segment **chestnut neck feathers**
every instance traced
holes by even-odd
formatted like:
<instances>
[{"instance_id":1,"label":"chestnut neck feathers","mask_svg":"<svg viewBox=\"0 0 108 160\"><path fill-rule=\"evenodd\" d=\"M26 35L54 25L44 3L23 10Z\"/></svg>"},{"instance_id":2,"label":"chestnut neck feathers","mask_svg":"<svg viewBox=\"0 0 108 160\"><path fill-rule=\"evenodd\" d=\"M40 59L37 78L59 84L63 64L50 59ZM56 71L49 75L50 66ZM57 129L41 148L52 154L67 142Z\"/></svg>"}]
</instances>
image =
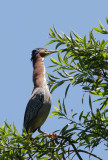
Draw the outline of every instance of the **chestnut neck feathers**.
<instances>
[{"instance_id":1,"label":"chestnut neck feathers","mask_svg":"<svg viewBox=\"0 0 108 160\"><path fill-rule=\"evenodd\" d=\"M39 54L35 56L33 60L33 70L34 68L33 73L33 78L34 88L38 87L42 87L46 88L47 87L46 76L44 62L44 58L42 58Z\"/></svg>"}]
</instances>

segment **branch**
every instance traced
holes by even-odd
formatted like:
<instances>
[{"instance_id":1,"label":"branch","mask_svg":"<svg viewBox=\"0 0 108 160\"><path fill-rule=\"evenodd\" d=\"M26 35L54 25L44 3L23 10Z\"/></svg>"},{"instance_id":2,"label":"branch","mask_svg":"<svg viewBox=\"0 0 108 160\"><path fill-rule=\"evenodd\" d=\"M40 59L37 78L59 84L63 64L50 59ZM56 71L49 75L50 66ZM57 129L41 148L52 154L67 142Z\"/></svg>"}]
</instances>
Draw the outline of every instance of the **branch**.
<instances>
[{"instance_id":1,"label":"branch","mask_svg":"<svg viewBox=\"0 0 108 160\"><path fill-rule=\"evenodd\" d=\"M78 149L78 152L82 152L90 155L100 160L104 160L94 154L91 153L80 149L79 151Z\"/></svg>"},{"instance_id":2,"label":"branch","mask_svg":"<svg viewBox=\"0 0 108 160\"><path fill-rule=\"evenodd\" d=\"M77 148L75 146L71 140L70 140L66 137L54 134L56 135L54 135L55 137L53 139L59 138L64 139L70 142L68 143L71 145L72 145L73 148L75 152L79 159L79 160L83 160L78 152ZM40 133L44 134L43 133L47 136L50 137L52 137L52 134L50 134L40 131L40 130L39 128Z\"/></svg>"}]
</instances>

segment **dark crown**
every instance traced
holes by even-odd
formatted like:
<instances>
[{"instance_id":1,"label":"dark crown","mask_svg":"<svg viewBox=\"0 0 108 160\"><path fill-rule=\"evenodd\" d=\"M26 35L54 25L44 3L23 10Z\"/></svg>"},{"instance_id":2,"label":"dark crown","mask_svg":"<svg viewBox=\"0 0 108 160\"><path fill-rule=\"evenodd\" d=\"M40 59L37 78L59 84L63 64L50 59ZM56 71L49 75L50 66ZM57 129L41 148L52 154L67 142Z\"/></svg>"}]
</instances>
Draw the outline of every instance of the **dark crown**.
<instances>
[{"instance_id":1,"label":"dark crown","mask_svg":"<svg viewBox=\"0 0 108 160\"><path fill-rule=\"evenodd\" d=\"M36 55L42 50L45 48L37 48L32 51L31 59L32 61L35 56Z\"/></svg>"}]
</instances>

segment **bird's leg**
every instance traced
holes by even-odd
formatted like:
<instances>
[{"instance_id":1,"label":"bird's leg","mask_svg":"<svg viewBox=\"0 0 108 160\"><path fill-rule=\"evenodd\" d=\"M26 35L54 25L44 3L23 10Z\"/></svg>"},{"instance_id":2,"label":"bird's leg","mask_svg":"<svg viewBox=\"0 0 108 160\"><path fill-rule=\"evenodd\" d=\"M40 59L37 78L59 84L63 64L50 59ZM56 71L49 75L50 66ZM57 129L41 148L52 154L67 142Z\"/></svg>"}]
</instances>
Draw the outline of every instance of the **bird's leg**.
<instances>
[{"instance_id":1,"label":"bird's leg","mask_svg":"<svg viewBox=\"0 0 108 160\"><path fill-rule=\"evenodd\" d=\"M49 135L49 133L47 133L40 130L42 129L38 128L38 132L46 135Z\"/></svg>"},{"instance_id":2,"label":"bird's leg","mask_svg":"<svg viewBox=\"0 0 108 160\"><path fill-rule=\"evenodd\" d=\"M56 133L52 133L52 134L41 131L41 130L42 129L38 128L38 132L44 134L53 139L56 138L57 138L58 135Z\"/></svg>"}]
</instances>

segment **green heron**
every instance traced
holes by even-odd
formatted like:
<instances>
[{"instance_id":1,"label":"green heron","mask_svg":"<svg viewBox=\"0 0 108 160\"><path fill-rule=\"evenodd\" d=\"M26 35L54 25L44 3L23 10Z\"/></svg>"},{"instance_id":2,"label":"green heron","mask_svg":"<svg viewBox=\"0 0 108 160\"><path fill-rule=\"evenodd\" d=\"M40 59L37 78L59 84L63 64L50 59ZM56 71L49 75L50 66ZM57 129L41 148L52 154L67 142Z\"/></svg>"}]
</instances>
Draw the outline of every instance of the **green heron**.
<instances>
[{"instance_id":1,"label":"green heron","mask_svg":"<svg viewBox=\"0 0 108 160\"><path fill-rule=\"evenodd\" d=\"M47 49L41 48L37 48L32 51L32 55L31 60L33 64L33 79L34 87L30 100L29 100L25 111L24 120L24 126L26 130L27 133L33 133L37 130L41 133L46 133L41 131L40 128L42 126L46 119L49 113L51 106L51 95L48 88L46 78L45 68L44 63L44 57L52 53L58 52L56 51L48 51Z\"/></svg>"}]
</instances>

